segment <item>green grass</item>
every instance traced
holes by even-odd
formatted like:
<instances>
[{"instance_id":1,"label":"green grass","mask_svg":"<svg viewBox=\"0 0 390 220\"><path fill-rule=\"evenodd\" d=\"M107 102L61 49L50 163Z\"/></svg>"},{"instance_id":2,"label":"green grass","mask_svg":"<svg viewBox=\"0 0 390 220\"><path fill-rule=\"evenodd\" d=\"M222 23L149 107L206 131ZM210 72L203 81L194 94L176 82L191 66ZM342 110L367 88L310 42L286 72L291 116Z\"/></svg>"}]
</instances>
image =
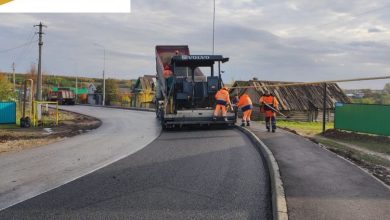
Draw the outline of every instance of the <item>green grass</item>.
<instances>
[{"instance_id":1,"label":"green grass","mask_svg":"<svg viewBox=\"0 0 390 220\"><path fill-rule=\"evenodd\" d=\"M17 102L16 117L16 124L0 124L0 129L16 129L20 128L20 119L22 114L18 103ZM60 111L59 112L59 122L64 121L68 121L73 120L77 117L75 115L68 112ZM45 120L45 123L48 124L53 123L54 120L55 122L55 115L51 115L49 120L47 117L48 116L43 116L43 120ZM27 106L25 115L32 117L28 114L30 113L29 106Z\"/></svg>"},{"instance_id":2,"label":"green grass","mask_svg":"<svg viewBox=\"0 0 390 220\"><path fill-rule=\"evenodd\" d=\"M314 136L314 135L322 133L322 126L323 126L322 122L308 122L290 121L286 121L278 120L277 122L277 126L281 127L285 127L296 131L300 134L308 136ZM326 125L326 129L330 129L334 128L334 123L332 122L327 122Z\"/></svg>"},{"instance_id":3,"label":"green grass","mask_svg":"<svg viewBox=\"0 0 390 220\"><path fill-rule=\"evenodd\" d=\"M318 135L322 133L322 122L307 122L285 121L278 121L277 124L280 127L285 127L294 130L300 134L306 136L314 137L316 139L320 139L320 137L316 137L316 135ZM376 152L390 154L390 145L385 143L380 143L368 140L367 141L361 140L358 141L356 140L337 139L333 138L334 141L342 142ZM326 129L332 129L334 126L333 122L331 123L326 123Z\"/></svg>"}]
</instances>

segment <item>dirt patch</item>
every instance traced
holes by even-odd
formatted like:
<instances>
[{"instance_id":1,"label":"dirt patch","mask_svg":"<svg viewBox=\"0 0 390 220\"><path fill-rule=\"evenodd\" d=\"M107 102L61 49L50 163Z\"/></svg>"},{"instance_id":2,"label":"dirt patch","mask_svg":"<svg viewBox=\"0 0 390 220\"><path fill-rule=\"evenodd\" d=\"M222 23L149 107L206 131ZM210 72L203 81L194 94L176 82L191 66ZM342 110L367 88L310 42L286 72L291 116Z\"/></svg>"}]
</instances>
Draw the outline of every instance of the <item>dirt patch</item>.
<instances>
[{"instance_id":1,"label":"dirt patch","mask_svg":"<svg viewBox=\"0 0 390 220\"><path fill-rule=\"evenodd\" d=\"M20 151L24 149L36 147L56 142L64 139L65 138L74 136L83 133L87 132L93 129L97 128L101 125L101 121L95 118L87 116L69 112L61 112L65 119L60 121L58 126L54 126L27 128L20 128L0 129L0 153L11 152L16 151Z\"/></svg>"},{"instance_id":2,"label":"dirt patch","mask_svg":"<svg viewBox=\"0 0 390 220\"><path fill-rule=\"evenodd\" d=\"M390 138L386 136L382 136L372 135L362 134L354 132L350 132L342 131L334 129L327 129L323 135L325 136L325 137L338 139L343 140L349 140L366 141L364 142L370 141L379 143L390 144Z\"/></svg>"}]
</instances>

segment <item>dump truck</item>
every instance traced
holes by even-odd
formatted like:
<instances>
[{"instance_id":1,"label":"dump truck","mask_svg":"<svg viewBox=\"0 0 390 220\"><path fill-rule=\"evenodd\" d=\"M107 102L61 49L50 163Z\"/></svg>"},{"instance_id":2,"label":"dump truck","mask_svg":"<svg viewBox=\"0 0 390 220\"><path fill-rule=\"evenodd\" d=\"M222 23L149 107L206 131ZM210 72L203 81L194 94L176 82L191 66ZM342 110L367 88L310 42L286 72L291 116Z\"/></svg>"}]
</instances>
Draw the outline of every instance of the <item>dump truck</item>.
<instances>
[{"instance_id":1,"label":"dump truck","mask_svg":"<svg viewBox=\"0 0 390 220\"><path fill-rule=\"evenodd\" d=\"M76 96L75 93L68 88L58 88L58 91L50 91L48 95L48 101L56 101L61 105L74 105L75 103Z\"/></svg>"},{"instance_id":2,"label":"dump truck","mask_svg":"<svg viewBox=\"0 0 390 220\"><path fill-rule=\"evenodd\" d=\"M160 120L163 128L169 128L186 125L211 125L216 124L231 125L235 124L237 116L237 111L228 111L226 119L219 117L215 119L213 115L216 103L215 96L216 92L223 87L221 75L221 63L227 62L229 58L218 55L191 55L187 45L171 46L156 46L156 55L157 89L155 99L156 115ZM163 73L167 66L172 71L172 75L167 78ZM217 73L215 70L215 64L217 64Z\"/></svg>"}]
</instances>

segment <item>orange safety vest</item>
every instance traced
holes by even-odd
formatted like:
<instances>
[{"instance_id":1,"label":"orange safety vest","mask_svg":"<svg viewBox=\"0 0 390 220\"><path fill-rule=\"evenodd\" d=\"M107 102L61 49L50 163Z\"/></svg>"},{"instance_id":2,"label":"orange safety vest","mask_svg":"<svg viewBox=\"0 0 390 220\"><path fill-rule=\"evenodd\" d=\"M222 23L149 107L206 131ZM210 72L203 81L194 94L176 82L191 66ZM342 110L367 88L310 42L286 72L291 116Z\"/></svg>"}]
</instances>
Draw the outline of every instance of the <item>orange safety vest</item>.
<instances>
[{"instance_id":1,"label":"orange safety vest","mask_svg":"<svg viewBox=\"0 0 390 220\"><path fill-rule=\"evenodd\" d=\"M163 76L164 78L168 78L172 76L172 71L168 69L169 70L164 70L163 72Z\"/></svg>"},{"instance_id":2,"label":"orange safety vest","mask_svg":"<svg viewBox=\"0 0 390 220\"><path fill-rule=\"evenodd\" d=\"M252 105L252 102L250 98L247 94L243 94L240 98L237 104L238 107L244 107L242 106Z\"/></svg>"},{"instance_id":3,"label":"orange safety vest","mask_svg":"<svg viewBox=\"0 0 390 220\"><path fill-rule=\"evenodd\" d=\"M223 89L221 89L216 93L215 97L217 104L223 105L230 104L230 101L229 92Z\"/></svg>"},{"instance_id":4,"label":"orange safety vest","mask_svg":"<svg viewBox=\"0 0 390 220\"><path fill-rule=\"evenodd\" d=\"M277 110L278 110L278 106L279 104L277 100L274 96L270 95L264 95L259 99L259 103L262 104L263 102L269 105ZM275 114L272 109L271 109L266 105L262 107L261 112L265 112L266 116L268 117L275 116Z\"/></svg>"}]
</instances>

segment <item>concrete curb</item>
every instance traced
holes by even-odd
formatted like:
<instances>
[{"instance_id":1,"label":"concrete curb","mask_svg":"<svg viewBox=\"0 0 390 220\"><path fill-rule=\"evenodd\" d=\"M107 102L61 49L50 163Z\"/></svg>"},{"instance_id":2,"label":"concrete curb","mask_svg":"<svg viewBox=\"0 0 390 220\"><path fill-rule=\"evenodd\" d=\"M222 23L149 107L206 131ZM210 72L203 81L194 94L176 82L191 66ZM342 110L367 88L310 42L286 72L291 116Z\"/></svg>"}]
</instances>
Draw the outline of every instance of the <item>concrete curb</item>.
<instances>
[{"instance_id":1,"label":"concrete curb","mask_svg":"<svg viewBox=\"0 0 390 220\"><path fill-rule=\"evenodd\" d=\"M288 220L288 212L284 189L277 162L273 154L269 149L253 132L246 128L240 126L236 126L239 130L245 134L251 141L260 151L264 156L267 162L267 165L270 173L271 185L272 194L272 198L273 220Z\"/></svg>"}]
</instances>

